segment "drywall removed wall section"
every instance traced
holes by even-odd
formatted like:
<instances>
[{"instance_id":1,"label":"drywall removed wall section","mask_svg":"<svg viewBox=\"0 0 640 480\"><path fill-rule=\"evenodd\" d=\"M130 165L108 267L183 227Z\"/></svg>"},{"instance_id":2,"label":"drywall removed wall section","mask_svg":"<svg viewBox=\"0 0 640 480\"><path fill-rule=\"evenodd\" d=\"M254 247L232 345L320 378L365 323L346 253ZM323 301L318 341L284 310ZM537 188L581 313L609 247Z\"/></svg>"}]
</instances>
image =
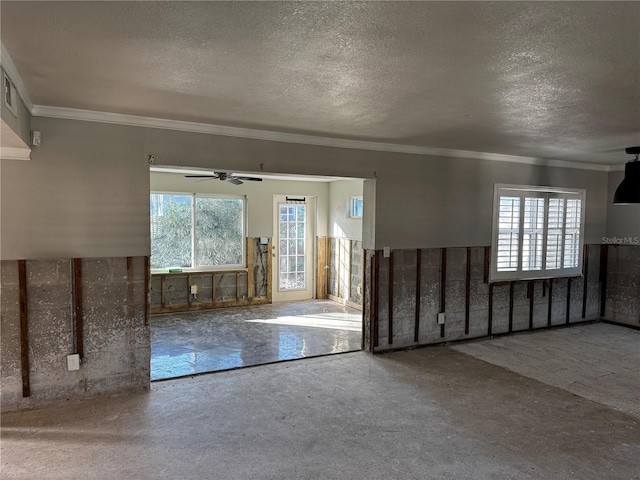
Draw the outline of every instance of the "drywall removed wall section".
<instances>
[{"instance_id":1,"label":"drywall removed wall section","mask_svg":"<svg viewBox=\"0 0 640 480\"><path fill-rule=\"evenodd\" d=\"M379 351L468 339L562 325L598 319L600 314L600 245L590 245L585 248L587 252L584 277L532 281L488 283L488 247L394 250L389 258L384 258L380 252L365 251L366 276L365 324L371 324L372 332L365 332L365 349ZM444 313L444 324L437 324L438 313Z\"/></svg>"},{"instance_id":2,"label":"drywall removed wall section","mask_svg":"<svg viewBox=\"0 0 640 480\"><path fill-rule=\"evenodd\" d=\"M607 245L607 274L604 319L633 326L640 327L640 245Z\"/></svg>"},{"instance_id":3,"label":"drywall removed wall section","mask_svg":"<svg viewBox=\"0 0 640 480\"><path fill-rule=\"evenodd\" d=\"M247 200L247 233L248 237L273 236L273 195L284 195L316 198L317 212L317 235L327 236L329 187L327 182L314 181L272 180L266 178L261 182L246 181L241 185L234 185L228 182L214 179L206 180L191 178L185 178L183 174L151 171L150 175L151 191L159 192L212 194L246 196Z\"/></svg>"},{"instance_id":4,"label":"drywall removed wall section","mask_svg":"<svg viewBox=\"0 0 640 480\"><path fill-rule=\"evenodd\" d=\"M18 269L19 261L2 261L0 286L1 298L1 356L2 408L8 408L32 405L40 401L121 391L144 390L149 389L150 341L146 302L146 257L116 257L77 260L75 270L73 259L28 260L24 263L24 278ZM66 356L73 353L82 354L82 361L78 370L68 371ZM24 397L25 375L29 395Z\"/></svg>"},{"instance_id":5,"label":"drywall removed wall section","mask_svg":"<svg viewBox=\"0 0 640 480\"><path fill-rule=\"evenodd\" d=\"M271 274L272 265L271 260L271 244L262 245L259 238L248 238L247 242L248 268L229 271L225 270L206 272L189 272L158 274L152 274L150 288L150 303L151 313L165 313L226 307L256 305L270 303L272 299Z\"/></svg>"},{"instance_id":6,"label":"drywall removed wall section","mask_svg":"<svg viewBox=\"0 0 640 480\"><path fill-rule=\"evenodd\" d=\"M358 309L362 309L363 295L363 282L362 271L363 253L361 241L344 238L328 238L328 298Z\"/></svg>"}]
</instances>

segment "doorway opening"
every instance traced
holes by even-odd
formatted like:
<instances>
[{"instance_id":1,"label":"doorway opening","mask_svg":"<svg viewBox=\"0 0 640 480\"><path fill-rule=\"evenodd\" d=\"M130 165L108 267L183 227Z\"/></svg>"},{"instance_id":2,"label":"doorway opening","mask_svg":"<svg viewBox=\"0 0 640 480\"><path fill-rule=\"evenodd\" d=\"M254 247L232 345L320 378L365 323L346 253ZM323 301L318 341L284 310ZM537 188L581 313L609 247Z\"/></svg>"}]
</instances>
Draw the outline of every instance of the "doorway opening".
<instances>
[{"instance_id":1,"label":"doorway opening","mask_svg":"<svg viewBox=\"0 0 640 480\"><path fill-rule=\"evenodd\" d=\"M304 177L233 172L234 177L260 179L242 182L220 181L221 176L207 170L155 167L151 168L151 277L150 296L152 343L151 352L151 380L158 380L308 357L356 351L362 349L362 214L364 207L362 199L363 180L326 177ZM165 225L179 210L184 218L173 231ZM239 231L245 237L241 246L236 245ZM180 250L180 255L172 255L168 246ZM175 208L170 205L174 198L181 200ZM233 252L232 256L217 255L217 252ZM224 262L227 257L233 259L233 265ZM227 204L237 205L236 209L226 208ZM199 174L209 178L191 178ZM223 259L216 264L209 259Z\"/></svg>"}]
</instances>

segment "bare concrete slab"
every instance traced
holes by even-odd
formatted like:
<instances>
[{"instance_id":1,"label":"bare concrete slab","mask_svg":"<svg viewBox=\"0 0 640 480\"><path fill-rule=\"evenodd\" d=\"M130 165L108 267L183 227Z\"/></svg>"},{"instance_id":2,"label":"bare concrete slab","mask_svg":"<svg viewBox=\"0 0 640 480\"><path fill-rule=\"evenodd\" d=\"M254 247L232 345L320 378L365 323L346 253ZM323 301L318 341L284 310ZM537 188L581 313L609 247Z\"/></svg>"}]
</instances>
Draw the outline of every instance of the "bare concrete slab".
<instances>
[{"instance_id":1,"label":"bare concrete slab","mask_svg":"<svg viewBox=\"0 0 640 480\"><path fill-rule=\"evenodd\" d=\"M559 387L580 396L640 417L640 331L610 324L598 323L562 329L534 332L462 344L451 347L455 350L553 386Z\"/></svg>"},{"instance_id":2,"label":"bare concrete slab","mask_svg":"<svg viewBox=\"0 0 640 480\"><path fill-rule=\"evenodd\" d=\"M373 357L362 352L276 364L152 384L151 393L70 402L30 411L11 412L2 416L1 441L2 445L1 472L2 479L238 479L279 480L356 479L555 480L610 480L638 478L640 419L446 347L438 347Z\"/></svg>"}]
</instances>

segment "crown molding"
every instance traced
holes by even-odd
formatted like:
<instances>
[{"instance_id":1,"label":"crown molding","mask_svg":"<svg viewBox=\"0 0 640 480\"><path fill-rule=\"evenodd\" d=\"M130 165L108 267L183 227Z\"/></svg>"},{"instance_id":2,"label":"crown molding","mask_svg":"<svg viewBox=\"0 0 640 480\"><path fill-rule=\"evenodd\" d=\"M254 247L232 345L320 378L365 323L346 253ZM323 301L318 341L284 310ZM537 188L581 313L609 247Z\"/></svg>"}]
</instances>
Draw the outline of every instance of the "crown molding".
<instances>
[{"instance_id":1,"label":"crown molding","mask_svg":"<svg viewBox=\"0 0 640 480\"><path fill-rule=\"evenodd\" d=\"M17 91L19 96L29 111L33 110L33 105L30 98L25 84L23 80L4 45L0 40L0 64L14 85Z\"/></svg>"},{"instance_id":2,"label":"crown molding","mask_svg":"<svg viewBox=\"0 0 640 480\"><path fill-rule=\"evenodd\" d=\"M132 115L52 106L34 105L31 111L33 116L85 121L180 131L261 140L329 147L410 154L484 160L587 170L604 171L611 170L608 165L544 159L511 155L427 147L389 143L354 140L252 129L138 116Z\"/></svg>"},{"instance_id":3,"label":"crown molding","mask_svg":"<svg viewBox=\"0 0 640 480\"><path fill-rule=\"evenodd\" d=\"M31 160L30 153L31 155L31 150L27 148L0 147L0 160Z\"/></svg>"}]
</instances>

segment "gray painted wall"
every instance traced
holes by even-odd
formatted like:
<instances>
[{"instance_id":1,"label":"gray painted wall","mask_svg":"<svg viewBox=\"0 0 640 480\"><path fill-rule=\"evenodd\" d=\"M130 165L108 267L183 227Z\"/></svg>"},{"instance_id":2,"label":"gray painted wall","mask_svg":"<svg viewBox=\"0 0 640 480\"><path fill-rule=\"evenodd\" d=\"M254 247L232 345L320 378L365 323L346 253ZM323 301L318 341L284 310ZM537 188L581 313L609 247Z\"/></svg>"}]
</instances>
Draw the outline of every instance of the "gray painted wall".
<instances>
[{"instance_id":1,"label":"gray painted wall","mask_svg":"<svg viewBox=\"0 0 640 480\"><path fill-rule=\"evenodd\" d=\"M616 171L608 173L607 221L606 236L610 241L615 241L615 239L622 239L631 237L633 239L637 237L640 243L640 205L615 205L612 203L614 194L618 186L624 178L624 171Z\"/></svg>"},{"instance_id":2,"label":"gray painted wall","mask_svg":"<svg viewBox=\"0 0 640 480\"><path fill-rule=\"evenodd\" d=\"M536 184L587 189L586 216L586 242L599 244L606 230L608 175L603 172L466 159L458 159L294 144L76 121L33 117L32 126L42 132L43 144L33 150L31 162L3 163L1 183L2 235L1 255L2 259L21 258L124 256L148 255L149 251L149 178L147 154L154 153L157 164L252 172L286 173L366 178L375 178L375 202L367 201L375 209L365 209L363 243L365 248L389 246L393 249L490 245L493 192L493 183ZM365 202L372 195L371 183L365 182ZM375 230L372 217L375 213Z\"/></svg>"},{"instance_id":3,"label":"gray painted wall","mask_svg":"<svg viewBox=\"0 0 640 480\"><path fill-rule=\"evenodd\" d=\"M139 128L33 117L33 127L42 131L42 144L32 150L32 161L3 161L1 174L0 201L2 223L0 255L2 259L16 259L136 256L149 255L149 171L141 139L143 135Z\"/></svg>"},{"instance_id":4,"label":"gray painted wall","mask_svg":"<svg viewBox=\"0 0 640 480\"><path fill-rule=\"evenodd\" d=\"M363 197L363 180L343 180L341 181L334 181L329 184L329 236L336 238L340 237L344 237L355 240L362 240L362 218L354 218L350 217L350 198L357 196Z\"/></svg>"}]
</instances>

